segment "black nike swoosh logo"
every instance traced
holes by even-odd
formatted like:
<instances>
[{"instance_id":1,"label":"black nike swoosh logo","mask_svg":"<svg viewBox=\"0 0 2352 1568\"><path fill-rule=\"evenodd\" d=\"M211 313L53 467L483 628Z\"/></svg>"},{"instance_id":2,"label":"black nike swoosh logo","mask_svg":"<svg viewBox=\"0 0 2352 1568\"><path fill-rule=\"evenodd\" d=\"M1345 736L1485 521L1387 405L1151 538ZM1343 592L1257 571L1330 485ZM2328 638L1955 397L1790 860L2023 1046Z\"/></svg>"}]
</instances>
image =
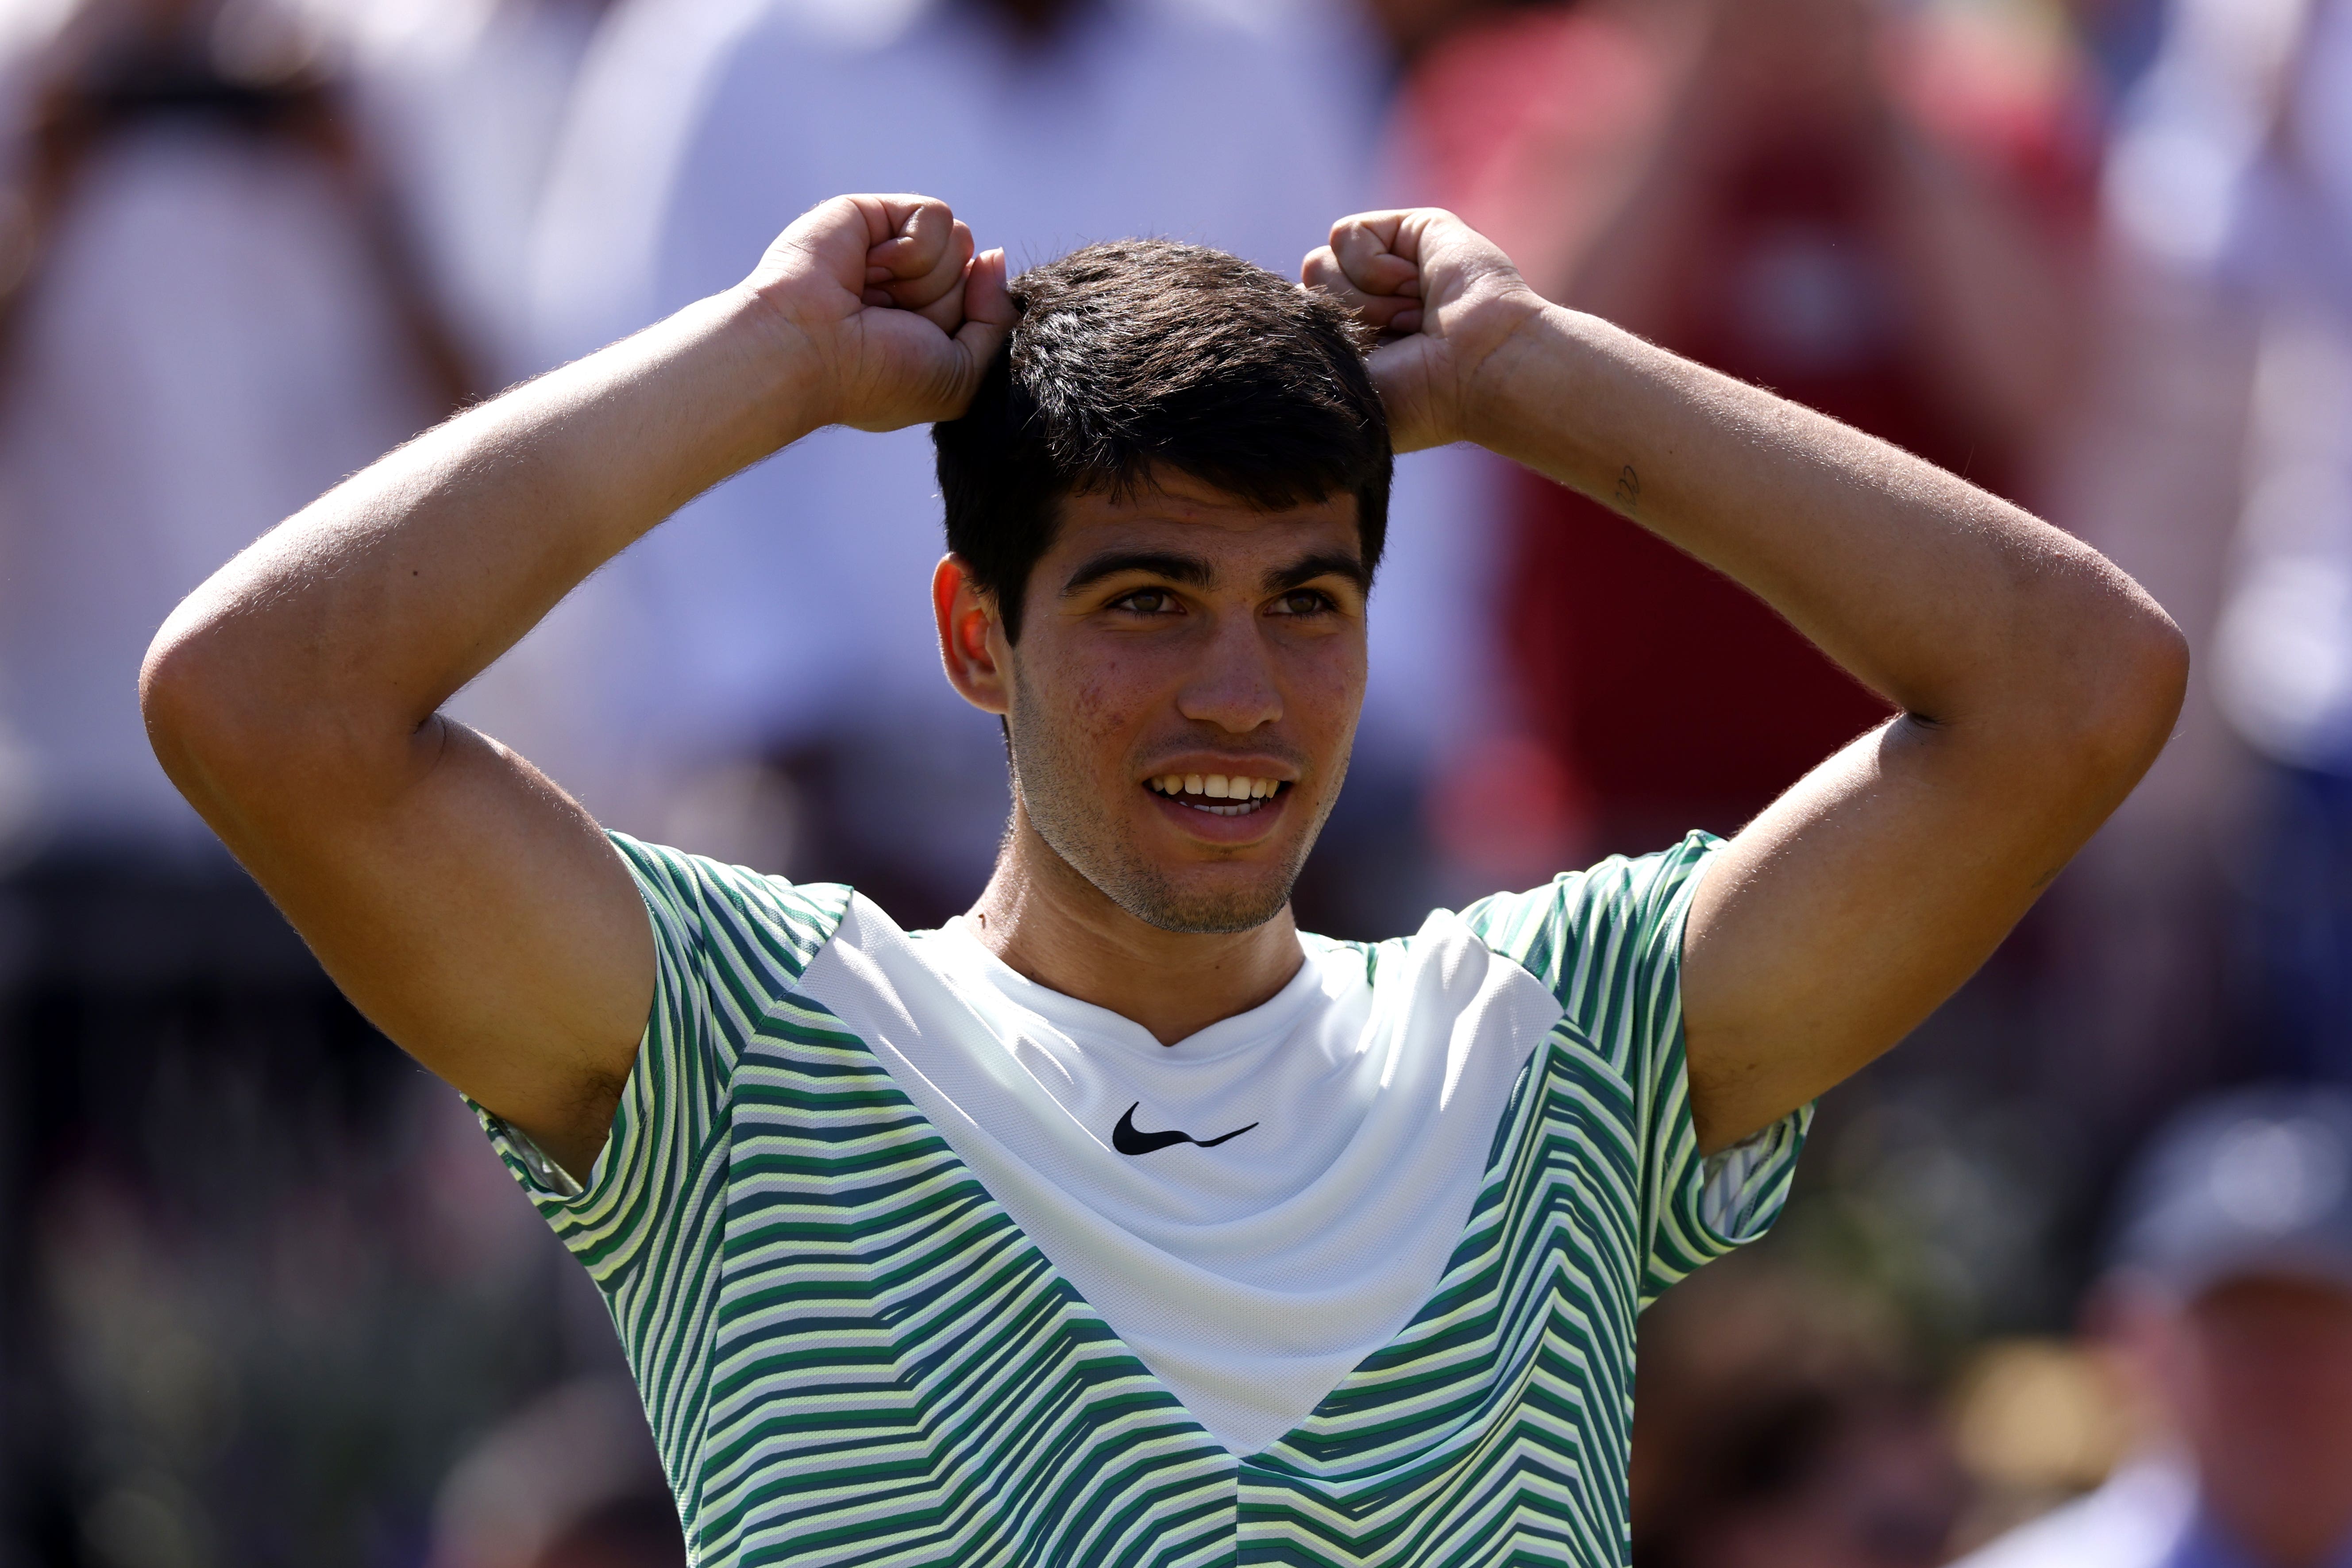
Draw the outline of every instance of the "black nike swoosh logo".
<instances>
[{"instance_id":1,"label":"black nike swoosh logo","mask_svg":"<svg viewBox=\"0 0 2352 1568\"><path fill-rule=\"evenodd\" d=\"M1139 1106L1139 1100L1124 1114L1113 1131L1112 1141L1115 1150L1123 1155L1138 1156L1179 1143L1192 1143L1203 1149L1214 1147L1254 1129L1259 1123L1255 1122L1212 1139L1199 1140L1177 1129L1145 1133L1135 1127L1132 1117Z\"/></svg>"}]
</instances>

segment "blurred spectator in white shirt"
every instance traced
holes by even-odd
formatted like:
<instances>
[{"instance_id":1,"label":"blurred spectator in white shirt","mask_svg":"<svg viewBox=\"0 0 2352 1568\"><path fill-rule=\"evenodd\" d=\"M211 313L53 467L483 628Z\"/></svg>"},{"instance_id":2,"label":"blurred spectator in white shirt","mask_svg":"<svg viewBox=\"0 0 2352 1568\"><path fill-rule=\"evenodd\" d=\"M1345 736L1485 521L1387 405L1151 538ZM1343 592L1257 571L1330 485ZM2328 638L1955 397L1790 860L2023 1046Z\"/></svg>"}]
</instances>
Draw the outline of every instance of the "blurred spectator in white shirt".
<instances>
[{"instance_id":1,"label":"blurred spectator in white shirt","mask_svg":"<svg viewBox=\"0 0 2352 1568\"><path fill-rule=\"evenodd\" d=\"M226 557L350 471L434 420L471 385L341 101L320 73L319 32L298 15L189 0L119 0L89 5L37 61L21 68L14 190L20 262L0 296L0 710L18 748L18 837L208 847L212 841L154 763L135 705L135 680L147 643L170 608Z\"/></svg>"},{"instance_id":2,"label":"blurred spectator in white shirt","mask_svg":"<svg viewBox=\"0 0 2352 1568\"><path fill-rule=\"evenodd\" d=\"M530 315L529 252L534 220L554 156L574 79L607 7L607 0L320 0L331 7L343 45L358 115L370 132L420 244L435 289L493 384L503 384L544 369Z\"/></svg>"},{"instance_id":3,"label":"blurred spectator in white shirt","mask_svg":"<svg viewBox=\"0 0 2352 1568\"><path fill-rule=\"evenodd\" d=\"M358 110L329 16L261 0L84 0L30 26L22 9L0 9L0 733L11 736L0 794L0 1561L348 1563L381 1553L425 1504L445 1451L553 1374L581 1340L551 1322L550 1241L478 1146L446 1139L466 1117L363 1022L162 775L135 703L141 657L172 605L249 540L481 387L380 142ZM474 1369L454 1380L408 1376L418 1355Z\"/></svg>"}]
</instances>

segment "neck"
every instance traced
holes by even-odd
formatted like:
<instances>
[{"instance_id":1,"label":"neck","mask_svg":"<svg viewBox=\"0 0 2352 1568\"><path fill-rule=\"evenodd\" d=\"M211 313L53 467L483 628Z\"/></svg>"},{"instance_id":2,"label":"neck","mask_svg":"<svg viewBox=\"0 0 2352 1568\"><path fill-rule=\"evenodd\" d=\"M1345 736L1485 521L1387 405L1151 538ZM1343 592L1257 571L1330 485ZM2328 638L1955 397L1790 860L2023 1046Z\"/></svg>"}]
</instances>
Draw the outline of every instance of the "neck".
<instances>
[{"instance_id":1,"label":"neck","mask_svg":"<svg viewBox=\"0 0 2352 1568\"><path fill-rule=\"evenodd\" d=\"M1274 919L1244 932L1203 934L1168 931L1143 921L1111 901L1039 837L1016 800L1013 827L991 880L967 917L977 938L1007 965L1037 984L1120 1015L1145 1027L1163 1045L1173 1044L1211 1025L1262 1005L1286 986L1305 960L1287 905Z\"/></svg>"}]
</instances>

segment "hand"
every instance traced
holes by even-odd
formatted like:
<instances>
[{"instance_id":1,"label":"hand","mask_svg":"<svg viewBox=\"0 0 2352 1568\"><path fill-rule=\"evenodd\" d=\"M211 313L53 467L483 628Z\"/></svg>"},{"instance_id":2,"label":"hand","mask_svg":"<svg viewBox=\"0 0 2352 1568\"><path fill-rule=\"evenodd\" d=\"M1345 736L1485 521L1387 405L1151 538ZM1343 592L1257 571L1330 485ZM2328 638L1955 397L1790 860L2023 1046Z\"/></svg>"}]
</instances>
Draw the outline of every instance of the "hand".
<instances>
[{"instance_id":1,"label":"hand","mask_svg":"<svg viewBox=\"0 0 2352 1568\"><path fill-rule=\"evenodd\" d=\"M835 196L803 214L772 244L744 287L772 309L778 321L804 342L819 366L807 426L841 424L876 432L954 417L963 412L1017 314L1006 289L1003 251L975 254L971 231L941 202L912 195Z\"/></svg>"},{"instance_id":2,"label":"hand","mask_svg":"<svg viewBox=\"0 0 2352 1568\"><path fill-rule=\"evenodd\" d=\"M1444 209L1425 208L1357 214L1335 224L1329 244L1309 254L1302 266L1303 282L1340 300L1381 335L1368 364L1386 406L1393 446L1401 452L1477 437L1482 414L1497 377L1497 354L1524 323L1546 309L1502 250Z\"/></svg>"}]
</instances>

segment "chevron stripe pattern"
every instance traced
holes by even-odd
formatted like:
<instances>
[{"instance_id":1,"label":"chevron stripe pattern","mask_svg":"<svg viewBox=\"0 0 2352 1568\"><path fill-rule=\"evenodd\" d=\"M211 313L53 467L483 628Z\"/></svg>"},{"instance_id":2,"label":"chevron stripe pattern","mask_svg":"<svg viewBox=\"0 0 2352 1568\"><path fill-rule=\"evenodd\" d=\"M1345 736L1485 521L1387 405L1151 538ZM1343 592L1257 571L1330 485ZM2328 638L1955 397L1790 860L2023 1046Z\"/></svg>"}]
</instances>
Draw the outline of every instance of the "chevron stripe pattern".
<instances>
[{"instance_id":1,"label":"chevron stripe pattern","mask_svg":"<svg viewBox=\"0 0 2352 1568\"><path fill-rule=\"evenodd\" d=\"M482 1119L510 1169L607 1297L676 1492L695 1564L894 1568L1171 1568L1192 1564L1461 1565L1625 1563L1634 1319L1643 1304L1689 1269L1761 1232L1783 1201L1808 1113L1776 1128L1743 1185L1731 1234L1708 1226L1697 1201L1705 1177L1683 1092L1675 966L1693 872L1713 846L1697 836L1666 855L1608 865L1464 911L1475 929L1553 988L1567 1014L1530 1060L1496 1132L1481 1195L1439 1289L1398 1339L1353 1372L1301 1427L1262 1454L1237 1458L1209 1436L992 1200L859 1038L794 988L846 908L846 889L791 885L617 837L652 910L661 967L655 1013L606 1150L581 1189L490 1115Z\"/></svg>"}]
</instances>

